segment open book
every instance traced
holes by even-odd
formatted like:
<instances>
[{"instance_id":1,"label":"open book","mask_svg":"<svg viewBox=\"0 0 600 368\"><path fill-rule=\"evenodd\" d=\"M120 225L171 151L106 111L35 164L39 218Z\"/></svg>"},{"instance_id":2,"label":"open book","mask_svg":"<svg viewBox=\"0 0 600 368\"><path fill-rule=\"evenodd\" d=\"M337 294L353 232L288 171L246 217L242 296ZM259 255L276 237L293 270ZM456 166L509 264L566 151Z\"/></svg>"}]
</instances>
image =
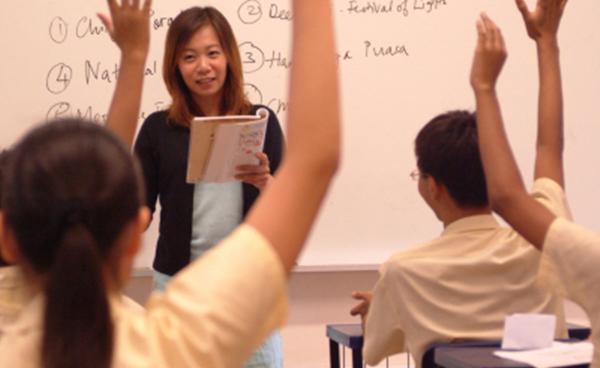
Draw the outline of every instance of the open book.
<instances>
[{"instance_id":1,"label":"open book","mask_svg":"<svg viewBox=\"0 0 600 368\"><path fill-rule=\"evenodd\" d=\"M221 182L234 181L237 165L256 165L260 163L255 154L263 149L269 113L267 109L260 108L255 115L233 116L203 117L194 118L191 123L188 163L186 181L190 183L203 182Z\"/></svg>"}]
</instances>

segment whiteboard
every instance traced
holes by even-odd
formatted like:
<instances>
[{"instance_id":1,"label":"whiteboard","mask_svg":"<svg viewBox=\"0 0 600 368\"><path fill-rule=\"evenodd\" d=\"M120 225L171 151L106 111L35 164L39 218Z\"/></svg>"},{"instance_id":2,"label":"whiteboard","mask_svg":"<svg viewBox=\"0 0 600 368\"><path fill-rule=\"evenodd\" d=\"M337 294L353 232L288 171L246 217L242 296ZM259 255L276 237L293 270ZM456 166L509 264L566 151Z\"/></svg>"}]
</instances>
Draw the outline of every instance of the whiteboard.
<instances>
[{"instance_id":1,"label":"whiteboard","mask_svg":"<svg viewBox=\"0 0 600 368\"><path fill-rule=\"evenodd\" d=\"M537 64L534 44L526 37L522 22L512 0L336 0L334 4L343 102L344 132L343 164L300 260L300 265L337 267L376 264L385 260L391 253L433 238L440 234L442 226L418 195L417 186L407 175L416 167L413 150L414 137L423 124L439 113L456 108L473 109L474 100L467 80L475 39L475 21L480 11L487 11L503 29L509 52L509 57L498 87L509 136L526 181L531 184L534 149L537 97ZM8 147L32 126L48 117L72 114L103 121L114 85L119 58L118 49L109 39L95 13L107 9L105 0L30 0L5 6L0 14L2 56L0 76L3 90L2 109L8 116L0 122L0 146ZM193 5L215 5L226 15L234 28L243 56L248 94L252 102L270 105L285 126L287 105L287 76L290 65L290 3L284 0L222 0L218 1L154 0L152 18L152 42L147 67L141 117L168 106L169 98L162 82L161 65L164 39L169 22L179 11ZM600 153L596 142L600 134L600 29L596 26L600 20L600 0L578 0L569 2L561 27L560 38L565 100L567 189L575 218L580 224L599 229L595 208L599 207L596 187L600 184ZM136 262L136 268L150 267L158 228L155 222L146 235L144 247Z\"/></svg>"}]
</instances>

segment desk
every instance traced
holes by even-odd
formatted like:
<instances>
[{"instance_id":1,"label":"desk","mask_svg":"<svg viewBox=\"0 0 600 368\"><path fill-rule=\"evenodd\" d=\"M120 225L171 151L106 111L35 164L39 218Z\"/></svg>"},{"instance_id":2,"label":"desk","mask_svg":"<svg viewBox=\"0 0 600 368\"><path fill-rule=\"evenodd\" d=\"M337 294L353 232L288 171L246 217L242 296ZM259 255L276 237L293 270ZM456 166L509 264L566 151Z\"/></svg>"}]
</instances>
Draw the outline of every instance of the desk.
<instances>
[{"instance_id":1,"label":"desk","mask_svg":"<svg viewBox=\"0 0 600 368\"><path fill-rule=\"evenodd\" d=\"M530 367L529 365L498 357L492 353L499 349L499 346L489 347L490 346L476 347L448 347L436 347L434 354L435 364L447 368L465 368L488 367L508 367L515 368Z\"/></svg>"},{"instance_id":2,"label":"desk","mask_svg":"<svg viewBox=\"0 0 600 368\"><path fill-rule=\"evenodd\" d=\"M532 367L524 363L498 357L492 354L498 350L499 346L489 347L491 346L473 346L453 347L447 346L445 347L436 347L434 354L435 364L445 368L495 368L506 367L515 368ZM589 365L577 365L575 366L569 366L572 368L589 367Z\"/></svg>"},{"instance_id":3,"label":"desk","mask_svg":"<svg viewBox=\"0 0 600 368\"><path fill-rule=\"evenodd\" d=\"M363 368L362 352L363 342L363 333L361 324L333 324L326 326L326 335L329 339L330 365L331 368L340 368L340 352L339 345L350 348L352 352L352 368ZM474 360L468 360L476 363L485 358L485 362L493 364L491 365L457 365L458 363L465 364L456 355L460 353L464 358L465 351L465 347L439 347L444 350L441 354L445 366L438 361L438 348L435 349L435 362L440 365L451 368L452 367L529 367L529 366L509 360L493 356L490 352L499 348L499 344L493 347L488 346L491 343L483 343L483 347L480 342L480 346L473 346L474 351L467 351L466 354ZM587 338L590 333L590 328L567 323L570 338L582 340Z\"/></svg>"},{"instance_id":4,"label":"desk","mask_svg":"<svg viewBox=\"0 0 600 368\"><path fill-rule=\"evenodd\" d=\"M340 361L339 344L348 347L352 350L352 368L362 368L363 366L362 352L363 340L363 335L362 326L359 324L337 324L333 325L327 325L326 330L326 334L329 340L330 364L331 368L341 368Z\"/></svg>"},{"instance_id":5,"label":"desk","mask_svg":"<svg viewBox=\"0 0 600 368\"><path fill-rule=\"evenodd\" d=\"M587 340L591 333L591 328L586 326L583 326L567 322L567 324L569 339L582 340Z\"/></svg>"}]
</instances>

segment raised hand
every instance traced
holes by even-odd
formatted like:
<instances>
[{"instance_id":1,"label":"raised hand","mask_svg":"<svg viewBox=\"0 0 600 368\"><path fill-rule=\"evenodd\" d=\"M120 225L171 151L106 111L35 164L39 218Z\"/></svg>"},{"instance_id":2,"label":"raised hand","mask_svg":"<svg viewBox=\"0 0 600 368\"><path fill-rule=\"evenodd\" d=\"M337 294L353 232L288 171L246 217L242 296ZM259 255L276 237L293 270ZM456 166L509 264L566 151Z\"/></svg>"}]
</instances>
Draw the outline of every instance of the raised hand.
<instances>
[{"instance_id":1,"label":"raised hand","mask_svg":"<svg viewBox=\"0 0 600 368\"><path fill-rule=\"evenodd\" d=\"M138 51L146 55L149 47L149 21L151 4L151 0L145 0L140 8L140 0L121 0L120 6L116 0L107 0L110 12L110 16L99 13L97 14L109 33L114 42L118 45L122 52L134 52Z\"/></svg>"},{"instance_id":2,"label":"raised hand","mask_svg":"<svg viewBox=\"0 0 600 368\"><path fill-rule=\"evenodd\" d=\"M549 178L564 187L563 148L564 144L563 121L563 103L558 40L557 35L559 25L567 0L538 0L535 10L530 12L523 0L516 0L517 5L523 17L527 30L528 35L536 42L538 58L539 76L538 123L538 132L536 142L536 157L534 174L535 178Z\"/></svg>"},{"instance_id":3,"label":"raised hand","mask_svg":"<svg viewBox=\"0 0 600 368\"><path fill-rule=\"evenodd\" d=\"M499 102L494 87L503 65L506 57L506 53L502 36L496 25L483 13L481 19L477 24L478 38L471 76L471 80L476 100L477 127L480 153L485 173L489 199L492 209L497 213L527 240L538 248L542 248L546 232L555 217L542 204L530 197L526 190L515 160L512 154L504 128Z\"/></svg>"},{"instance_id":4,"label":"raised hand","mask_svg":"<svg viewBox=\"0 0 600 368\"><path fill-rule=\"evenodd\" d=\"M507 54L503 38L500 30L490 18L483 12L480 19L477 24L478 39L472 66L470 80L472 87L476 90L487 90L494 89L497 80L506 59Z\"/></svg>"},{"instance_id":5,"label":"raised hand","mask_svg":"<svg viewBox=\"0 0 600 368\"><path fill-rule=\"evenodd\" d=\"M532 11L529 10L525 0L516 0L516 4L524 20L529 37L536 41L545 38L554 38L558 30L560 22L567 0L538 0L535 9Z\"/></svg>"},{"instance_id":6,"label":"raised hand","mask_svg":"<svg viewBox=\"0 0 600 368\"><path fill-rule=\"evenodd\" d=\"M287 272L291 270L308 236L329 187L339 167L341 146L338 75L332 0L293 0L293 15L292 57L294 61L289 78L289 108L287 124L288 142L285 156L275 178L269 184L246 217L245 222L260 232L272 245Z\"/></svg>"},{"instance_id":7,"label":"raised hand","mask_svg":"<svg viewBox=\"0 0 600 368\"><path fill-rule=\"evenodd\" d=\"M121 51L121 60L119 74L112 101L108 113L106 126L119 136L128 147L132 144L136 129L141 103L145 62L148 54L150 37L149 24L151 0L145 0L140 8L140 0L122 0L120 5L114 0L107 0L110 12L110 17L103 14L98 14L114 42L118 45Z\"/></svg>"}]
</instances>

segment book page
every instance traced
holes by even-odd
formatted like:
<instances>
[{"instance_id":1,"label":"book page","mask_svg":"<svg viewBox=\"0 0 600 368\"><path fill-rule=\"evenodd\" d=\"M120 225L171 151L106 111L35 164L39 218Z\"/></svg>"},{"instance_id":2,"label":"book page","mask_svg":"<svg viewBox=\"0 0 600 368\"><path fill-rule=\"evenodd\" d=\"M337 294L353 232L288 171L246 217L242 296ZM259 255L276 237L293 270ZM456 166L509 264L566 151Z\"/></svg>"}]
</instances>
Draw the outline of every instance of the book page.
<instances>
[{"instance_id":1,"label":"book page","mask_svg":"<svg viewBox=\"0 0 600 368\"><path fill-rule=\"evenodd\" d=\"M197 124L192 127L190 133L190 141L188 157L187 175L186 177L188 183L200 181L199 180L203 177L210 155L215 138L215 133L218 125L210 122L206 122L201 124Z\"/></svg>"},{"instance_id":2,"label":"book page","mask_svg":"<svg viewBox=\"0 0 600 368\"><path fill-rule=\"evenodd\" d=\"M537 367L557 367L587 364L591 363L593 352L593 345L587 341L571 343L554 342L552 347L540 349L521 351L495 351L494 355L504 358L522 362Z\"/></svg>"},{"instance_id":3,"label":"book page","mask_svg":"<svg viewBox=\"0 0 600 368\"><path fill-rule=\"evenodd\" d=\"M219 159L214 159L210 160L206 168L202 181L219 182L233 181L235 173L236 166L246 164L255 165L260 164L254 153L262 151L266 129L266 120L265 122L254 124L230 124L218 126L213 145L212 156Z\"/></svg>"},{"instance_id":4,"label":"book page","mask_svg":"<svg viewBox=\"0 0 600 368\"><path fill-rule=\"evenodd\" d=\"M194 119L191 127L187 182L192 183L201 181L206 182L220 182L235 181L236 166L248 164L260 164L255 154L263 149L269 112L265 109L259 109L256 116L228 116L200 118Z\"/></svg>"}]
</instances>

